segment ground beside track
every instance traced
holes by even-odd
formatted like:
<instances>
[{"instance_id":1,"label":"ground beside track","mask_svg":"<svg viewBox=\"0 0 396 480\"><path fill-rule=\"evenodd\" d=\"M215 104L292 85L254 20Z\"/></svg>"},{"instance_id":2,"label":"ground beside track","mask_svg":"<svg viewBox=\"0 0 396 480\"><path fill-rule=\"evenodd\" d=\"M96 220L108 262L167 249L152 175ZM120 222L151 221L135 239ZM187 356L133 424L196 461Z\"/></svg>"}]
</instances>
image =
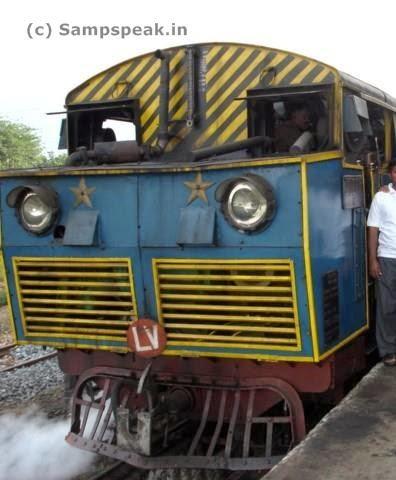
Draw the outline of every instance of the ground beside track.
<instances>
[{"instance_id":1,"label":"ground beside track","mask_svg":"<svg viewBox=\"0 0 396 480\"><path fill-rule=\"evenodd\" d=\"M394 480L396 468L396 367L385 367L382 363L378 363L344 399L341 403L320 421L303 442L299 445L277 466L266 476L264 480L287 480L293 478L302 478L306 480L371 480L375 479Z\"/></svg>"}]
</instances>

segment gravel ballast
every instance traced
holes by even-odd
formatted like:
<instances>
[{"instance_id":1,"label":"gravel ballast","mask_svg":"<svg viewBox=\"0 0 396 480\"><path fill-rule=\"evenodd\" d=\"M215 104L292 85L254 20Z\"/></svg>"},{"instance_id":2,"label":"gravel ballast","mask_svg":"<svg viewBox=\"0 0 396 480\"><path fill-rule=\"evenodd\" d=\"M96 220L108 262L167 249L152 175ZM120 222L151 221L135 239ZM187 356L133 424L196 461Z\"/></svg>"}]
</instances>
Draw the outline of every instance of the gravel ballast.
<instances>
[{"instance_id":1,"label":"gravel ballast","mask_svg":"<svg viewBox=\"0 0 396 480\"><path fill-rule=\"evenodd\" d=\"M57 359L53 358L27 367L20 368L16 370L0 373L0 404L2 408L19 404L34 400L37 395L41 394L45 391L57 387L63 388L63 374L59 368ZM18 361L26 360L34 357L43 355L43 351L40 347L40 355L29 355L30 347L18 347ZM27 349L27 351L21 351L21 349ZM49 353L48 349L45 353Z\"/></svg>"}]
</instances>

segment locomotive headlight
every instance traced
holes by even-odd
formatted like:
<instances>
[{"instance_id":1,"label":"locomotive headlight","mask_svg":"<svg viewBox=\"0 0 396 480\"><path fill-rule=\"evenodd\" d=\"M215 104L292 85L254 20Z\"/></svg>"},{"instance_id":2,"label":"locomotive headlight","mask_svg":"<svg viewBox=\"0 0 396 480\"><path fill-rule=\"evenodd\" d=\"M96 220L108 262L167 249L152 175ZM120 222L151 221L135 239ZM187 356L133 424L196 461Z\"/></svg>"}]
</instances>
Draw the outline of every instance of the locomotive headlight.
<instances>
[{"instance_id":1,"label":"locomotive headlight","mask_svg":"<svg viewBox=\"0 0 396 480\"><path fill-rule=\"evenodd\" d=\"M247 228L251 228L260 224L265 217L267 210L267 200L255 186L246 182L241 182L234 186L230 191L227 202L227 208L230 218L236 226L238 226L243 229Z\"/></svg>"},{"instance_id":2,"label":"locomotive headlight","mask_svg":"<svg viewBox=\"0 0 396 480\"><path fill-rule=\"evenodd\" d=\"M216 199L221 202L221 209L227 221L235 228L243 232L250 232L267 227L275 214L275 197L271 185L261 176L250 174L245 175L247 176L227 180L220 184L216 192Z\"/></svg>"},{"instance_id":3,"label":"locomotive headlight","mask_svg":"<svg viewBox=\"0 0 396 480\"><path fill-rule=\"evenodd\" d=\"M58 195L52 188L40 185L22 185L13 189L7 196L7 203L9 207L14 208L18 219L23 228L29 232L38 235L45 234L54 226L59 212Z\"/></svg>"},{"instance_id":4,"label":"locomotive headlight","mask_svg":"<svg viewBox=\"0 0 396 480\"><path fill-rule=\"evenodd\" d=\"M19 209L20 217L23 227L29 231L36 233L41 233L48 229L52 224L54 217L54 212L50 205L46 204L39 194L32 192L26 194L21 203Z\"/></svg>"}]
</instances>

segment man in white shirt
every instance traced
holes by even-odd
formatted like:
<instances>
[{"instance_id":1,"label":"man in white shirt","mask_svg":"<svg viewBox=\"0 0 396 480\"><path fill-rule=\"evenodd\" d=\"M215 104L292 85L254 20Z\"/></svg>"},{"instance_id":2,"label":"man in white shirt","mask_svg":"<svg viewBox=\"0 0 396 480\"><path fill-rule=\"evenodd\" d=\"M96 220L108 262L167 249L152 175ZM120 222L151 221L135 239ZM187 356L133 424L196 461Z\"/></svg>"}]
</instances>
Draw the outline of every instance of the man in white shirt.
<instances>
[{"instance_id":1,"label":"man in white shirt","mask_svg":"<svg viewBox=\"0 0 396 480\"><path fill-rule=\"evenodd\" d=\"M389 163L389 174L391 178L387 191L381 190L375 195L371 205L367 222L368 227L369 271L370 275L376 279L376 299L377 303L376 316L376 335L379 352L385 364L391 366L396 366L396 160Z\"/></svg>"}]
</instances>

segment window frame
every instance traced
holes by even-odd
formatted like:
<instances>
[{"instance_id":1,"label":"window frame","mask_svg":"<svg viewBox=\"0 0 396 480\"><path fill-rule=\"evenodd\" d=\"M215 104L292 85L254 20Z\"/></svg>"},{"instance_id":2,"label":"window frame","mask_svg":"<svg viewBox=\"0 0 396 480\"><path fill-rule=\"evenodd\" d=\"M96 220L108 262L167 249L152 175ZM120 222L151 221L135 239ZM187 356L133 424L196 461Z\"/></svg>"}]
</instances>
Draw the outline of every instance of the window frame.
<instances>
[{"instance_id":1,"label":"window frame","mask_svg":"<svg viewBox=\"0 0 396 480\"><path fill-rule=\"evenodd\" d=\"M104 112L118 109L132 111L132 123L134 124L136 132L136 142L140 145L142 141L142 135L140 121L140 117L139 100L134 98L130 99L118 100L113 101L84 103L67 106L67 121L68 143L68 153L70 154L77 150L78 133L77 118L76 113L80 114L81 113Z\"/></svg>"},{"instance_id":2,"label":"window frame","mask_svg":"<svg viewBox=\"0 0 396 480\"><path fill-rule=\"evenodd\" d=\"M247 104L247 116L248 136L249 138L255 135L255 130L252 110L249 106L249 101L264 99L275 101L277 97L289 97L313 94L314 95L325 94L327 98L328 108L328 127L329 137L328 146L324 149L312 151L308 154L316 154L325 151L329 151L340 148L336 138L335 125L336 120L335 95L335 86L333 82L330 84L313 85L274 87L269 88L267 87L252 89L247 91L247 96L236 100L246 100ZM279 155L284 156L284 153L271 153L270 156Z\"/></svg>"},{"instance_id":3,"label":"window frame","mask_svg":"<svg viewBox=\"0 0 396 480\"><path fill-rule=\"evenodd\" d=\"M396 110L385 102L361 91L348 87L342 89L342 100L347 95L355 95L366 101L369 109L371 104L383 110L384 126L384 141L383 162L378 166L385 169L392 158L396 158ZM349 152L345 146L343 122L342 123L342 142L345 162L351 165L356 164L356 158L354 158L353 152ZM363 158L358 158L358 160L363 161Z\"/></svg>"}]
</instances>

